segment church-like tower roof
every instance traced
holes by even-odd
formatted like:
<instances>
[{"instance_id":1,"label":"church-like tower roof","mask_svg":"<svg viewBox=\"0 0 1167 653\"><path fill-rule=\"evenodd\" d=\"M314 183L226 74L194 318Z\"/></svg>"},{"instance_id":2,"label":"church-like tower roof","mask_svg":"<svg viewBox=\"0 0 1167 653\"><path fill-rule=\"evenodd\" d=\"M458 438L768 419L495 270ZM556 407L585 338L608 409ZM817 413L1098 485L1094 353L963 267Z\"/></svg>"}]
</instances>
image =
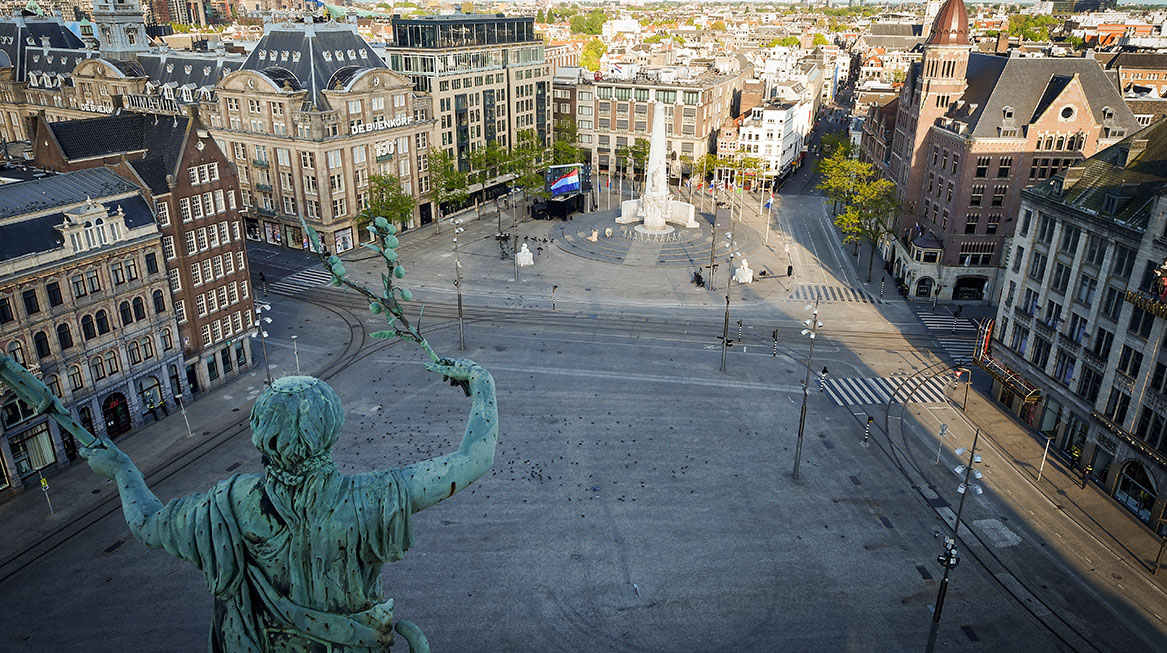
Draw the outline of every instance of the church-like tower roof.
<instances>
[{"instance_id":1,"label":"church-like tower roof","mask_svg":"<svg viewBox=\"0 0 1167 653\"><path fill-rule=\"evenodd\" d=\"M930 45L968 45L968 16L963 0L947 0L938 13L926 43Z\"/></svg>"}]
</instances>

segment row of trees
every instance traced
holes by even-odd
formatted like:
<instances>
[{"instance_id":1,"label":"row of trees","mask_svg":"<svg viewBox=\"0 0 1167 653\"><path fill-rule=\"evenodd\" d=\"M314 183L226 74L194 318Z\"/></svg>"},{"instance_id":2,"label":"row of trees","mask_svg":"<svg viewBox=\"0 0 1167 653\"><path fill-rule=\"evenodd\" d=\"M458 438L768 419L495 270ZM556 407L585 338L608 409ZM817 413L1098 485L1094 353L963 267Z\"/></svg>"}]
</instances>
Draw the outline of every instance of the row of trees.
<instances>
[{"instance_id":1,"label":"row of trees","mask_svg":"<svg viewBox=\"0 0 1167 653\"><path fill-rule=\"evenodd\" d=\"M535 197L545 196L543 170L552 159L553 149L546 146L535 130L526 130L517 133L513 147L509 149L493 141L471 153L468 162L469 171L463 171L457 159L445 150L435 149L428 154L429 178L438 213L435 218L441 220L443 207L461 207L470 197L469 186L478 185L484 188L493 180L509 177L511 186L523 190L528 202ZM397 223L407 222L412 218L416 200L402 185L399 179L391 175L370 176L369 204L362 210L357 227L363 233L366 225L375 217L382 217Z\"/></svg>"},{"instance_id":2,"label":"row of trees","mask_svg":"<svg viewBox=\"0 0 1167 653\"><path fill-rule=\"evenodd\" d=\"M849 140L837 137L829 140L824 136L824 157L818 163L820 178L818 186L834 203L834 223L840 229L845 243L854 243L857 255L860 242L867 241L870 246L867 276L867 282L871 281L874 252L878 242L884 235L893 233L892 225L894 217L900 206L894 183L881 177L871 164L852 158L852 146Z\"/></svg>"}]
</instances>

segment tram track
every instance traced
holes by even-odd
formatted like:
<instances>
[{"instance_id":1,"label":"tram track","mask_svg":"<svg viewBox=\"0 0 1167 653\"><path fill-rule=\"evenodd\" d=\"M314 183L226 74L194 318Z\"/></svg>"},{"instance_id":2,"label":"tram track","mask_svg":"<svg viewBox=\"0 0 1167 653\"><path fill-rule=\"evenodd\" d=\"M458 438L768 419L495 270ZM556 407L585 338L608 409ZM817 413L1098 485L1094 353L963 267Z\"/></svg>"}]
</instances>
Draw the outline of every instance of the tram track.
<instances>
[{"instance_id":1,"label":"tram track","mask_svg":"<svg viewBox=\"0 0 1167 653\"><path fill-rule=\"evenodd\" d=\"M64 524L0 562L0 585L83 533L121 508L120 496L114 492ZM393 345L395 341L386 341L366 349L367 336L361 319L349 309L311 298L302 299L330 312L344 321L349 328L348 341L342 354L319 370L314 376L327 380L351 364ZM147 485L154 487L202 460L224 445L250 430L249 422L245 420L201 439L189 448L144 474Z\"/></svg>"},{"instance_id":2,"label":"tram track","mask_svg":"<svg viewBox=\"0 0 1167 653\"><path fill-rule=\"evenodd\" d=\"M1061 609L1042 598L1042 592L1037 590L998 555L991 545L966 523L960 534L965 558L974 560L993 582L1038 624L1066 648L1076 651L1104 651L1091 638L1063 616ZM894 391L888 403L884 404L884 435L887 441L886 447L875 438L870 440L884 454L922 500L942 522L948 523L941 508L949 508L946 502L934 501L926 492L936 493L936 487L930 482L913 455L904 424L908 402L917 390L929 381L942 375L951 374L963 361L938 362L905 379ZM982 428L982 436L995 444L998 452L1004 449ZM852 417L860 428L866 425L853 413ZM892 416L893 407L899 405L899 415ZM892 428L891 421L894 416L897 426ZM977 426L970 418L969 423Z\"/></svg>"}]
</instances>

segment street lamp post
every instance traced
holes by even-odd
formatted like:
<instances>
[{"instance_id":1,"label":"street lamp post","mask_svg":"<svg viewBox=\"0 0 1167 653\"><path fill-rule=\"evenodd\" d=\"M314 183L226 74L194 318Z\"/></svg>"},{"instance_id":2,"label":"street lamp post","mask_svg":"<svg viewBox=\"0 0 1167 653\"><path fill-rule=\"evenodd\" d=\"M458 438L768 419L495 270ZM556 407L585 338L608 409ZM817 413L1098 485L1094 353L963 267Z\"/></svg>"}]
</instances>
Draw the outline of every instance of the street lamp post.
<instances>
[{"instance_id":1,"label":"street lamp post","mask_svg":"<svg viewBox=\"0 0 1167 653\"><path fill-rule=\"evenodd\" d=\"M458 321L459 331L459 349L465 351L464 330L464 322L461 280L461 270L458 241L458 234L464 232L464 228L461 226L462 220L454 220L455 227L453 240L455 259L455 283L457 298Z\"/></svg>"},{"instance_id":2,"label":"street lamp post","mask_svg":"<svg viewBox=\"0 0 1167 653\"><path fill-rule=\"evenodd\" d=\"M818 319L818 299L813 308L808 304L805 310L811 310L811 318L803 321L806 328L802 329L801 334L810 338L810 348L807 361L806 373L803 383L803 399L800 413L798 434L797 438L793 472L793 479L798 481L802 447L803 443L807 403L809 392L809 382L813 360L813 355L815 340L818 328L822 327L822 323Z\"/></svg>"},{"instance_id":3,"label":"street lamp post","mask_svg":"<svg viewBox=\"0 0 1167 653\"><path fill-rule=\"evenodd\" d=\"M300 362L298 356L297 335L292 335L291 339L293 343L293 348L296 365L296 369L297 375L301 375Z\"/></svg>"},{"instance_id":4,"label":"street lamp post","mask_svg":"<svg viewBox=\"0 0 1167 653\"><path fill-rule=\"evenodd\" d=\"M188 432L188 437L193 437L193 435L185 408L184 402L182 401L183 393L179 393L175 395L175 399L179 406L185 422Z\"/></svg>"},{"instance_id":5,"label":"street lamp post","mask_svg":"<svg viewBox=\"0 0 1167 653\"><path fill-rule=\"evenodd\" d=\"M950 571L955 568L959 561L957 550L959 542L959 530L964 503L970 490L980 494L982 491L979 485L969 483L972 478L981 479L982 473L973 469L974 464L981 463L981 457L975 453L980 429L976 431L971 449L967 450L970 456L968 465L961 464L954 469L957 474L964 473L964 480L957 489L961 496L955 519L952 538L946 538L946 550L936 558L944 567L944 573L939 588L925 653L930 653L934 651L943 606L949 582ZM955 452L958 456L966 453L965 448L958 448Z\"/></svg>"},{"instance_id":6,"label":"street lamp post","mask_svg":"<svg viewBox=\"0 0 1167 653\"><path fill-rule=\"evenodd\" d=\"M730 292L732 281L732 260L740 256L740 252L734 251L730 252L727 262L727 281L725 295L725 308L723 328L721 358L721 371L726 372L726 362L728 342L729 338L728 331L730 311ZM724 246L731 249L737 244L732 239L732 234L726 233L727 241Z\"/></svg>"},{"instance_id":7,"label":"street lamp post","mask_svg":"<svg viewBox=\"0 0 1167 653\"><path fill-rule=\"evenodd\" d=\"M272 321L270 317L264 317L263 313L271 310L271 304L256 304L255 311L258 317L257 322L257 334L252 334L252 338L259 337L261 340L261 344L264 356L266 375L266 384L270 385L273 381L270 369L270 363L266 346L266 338L268 334L264 328L264 324L270 324Z\"/></svg>"}]
</instances>

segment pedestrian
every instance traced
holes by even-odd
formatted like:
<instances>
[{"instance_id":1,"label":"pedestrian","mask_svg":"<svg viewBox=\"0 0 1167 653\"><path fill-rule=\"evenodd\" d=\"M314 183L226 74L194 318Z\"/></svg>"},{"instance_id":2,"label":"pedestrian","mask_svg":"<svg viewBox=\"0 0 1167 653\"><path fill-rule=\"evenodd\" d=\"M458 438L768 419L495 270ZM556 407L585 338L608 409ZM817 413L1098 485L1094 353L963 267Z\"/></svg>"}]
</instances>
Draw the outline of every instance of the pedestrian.
<instances>
[{"instance_id":1,"label":"pedestrian","mask_svg":"<svg viewBox=\"0 0 1167 653\"><path fill-rule=\"evenodd\" d=\"M1083 471L1081 483L1081 488L1085 489L1087 482L1091 478L1093 468L1091 464L1087 464Z\"/></svg>"}]
</instances>

